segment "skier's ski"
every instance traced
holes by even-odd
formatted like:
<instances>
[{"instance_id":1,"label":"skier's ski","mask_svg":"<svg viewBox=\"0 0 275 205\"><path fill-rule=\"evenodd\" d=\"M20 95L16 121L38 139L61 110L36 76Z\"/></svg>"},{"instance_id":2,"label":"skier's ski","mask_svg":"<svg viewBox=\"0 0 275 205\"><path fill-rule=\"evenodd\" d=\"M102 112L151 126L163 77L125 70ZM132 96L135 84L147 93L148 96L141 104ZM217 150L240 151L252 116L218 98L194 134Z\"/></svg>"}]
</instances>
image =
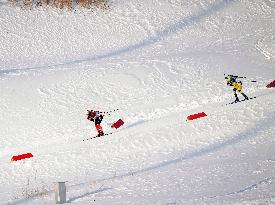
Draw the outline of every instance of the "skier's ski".
<instances>
[{"instance_id":1,"label":"skier's ski","mask_svg":"<svg viewBox=\"0 0 275 205\"><path fill-rule=\"evenodd\" d=\"M252 97L248 99L244 99L239 101L235 101L225 104L228 105L229 105L242 102L248 100L255 99L257 97Z\"/></svg>"},{"instance_id":2,"label":"skier's ski","mask_svg":"<svg viewBox=\"0 0 275 205\"><path fill-rule=\"evenodd\" d=\"M85 141L97 138L109 135L114 134L112 133L108 133L101 135L97 135L93 137L82 140L83 141Z\"/></svg>"}]
</instances>

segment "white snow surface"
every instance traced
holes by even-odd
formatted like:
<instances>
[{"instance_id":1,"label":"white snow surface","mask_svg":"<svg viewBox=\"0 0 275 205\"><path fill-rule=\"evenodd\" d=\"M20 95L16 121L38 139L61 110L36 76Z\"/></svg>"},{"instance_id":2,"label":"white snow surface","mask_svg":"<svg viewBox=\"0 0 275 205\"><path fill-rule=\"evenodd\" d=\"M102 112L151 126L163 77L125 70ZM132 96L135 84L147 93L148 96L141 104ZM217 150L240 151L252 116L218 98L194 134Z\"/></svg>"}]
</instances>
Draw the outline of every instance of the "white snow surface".
<instances>
[{"instance_id":1,"label":"white snow surface","mask_svg":"<svg viewBox=\"0 0 275 205\"><path fill-rule=\"evenodd\" d=\"M22 9L12 6L5 1L0 2L0 204L20 205L27 204L54 204L54 182L67 181L67 202L71 204L88 205L130 204L135 205L152 204L167 205L190 204L275 204L275 89L266 89L266 85L275 79L275 0L114 0L109 10L103 12L99 10L89 11L78 8L74 11L62 11L51 8ZM242 80L245 93L250 97L257 96L252 100L227 106L225 104L234 100L232 89L225 84L224 73L248 77ZM113 131L114 134L86 141L82 140L97 135L94 125L86 119L86 109L105 111L120 109L104 117L102 125L106 133ZM35 157L11 163L11 156L31 152ZM186 122L186 116L204 111L208 117ZM126 124L114 131L109 124L121 118Z\"/></svg>"}]
</instances>

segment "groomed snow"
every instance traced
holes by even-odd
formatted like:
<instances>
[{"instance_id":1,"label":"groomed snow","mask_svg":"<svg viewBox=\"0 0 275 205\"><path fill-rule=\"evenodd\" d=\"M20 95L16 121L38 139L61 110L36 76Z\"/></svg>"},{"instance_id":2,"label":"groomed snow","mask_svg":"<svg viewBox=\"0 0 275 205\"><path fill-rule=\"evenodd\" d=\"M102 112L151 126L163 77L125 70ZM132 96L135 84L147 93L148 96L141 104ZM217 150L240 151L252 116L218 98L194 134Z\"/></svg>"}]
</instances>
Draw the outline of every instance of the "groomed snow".
<instances>
[{"instance_id":1,"label":"groomed snow","mask_svg":"<svg viewBox=\"0 0 275 205\"><path fill-rule=\"evenodd\" d=\"M51 8L38 8L30 10L12 7L5 1L0 0L0 186L0 204L10 205L33 204L54 204L54 181L67 181L67 203L83 205L94 204L106 205L113 204L156 204L167 205L190 204L275 204L275 89L268 89L264 86L275 79L275 5L273 0L254 1L246 0L235 1L231 0L139 0L114 0L109 11L90 11L78 9L74 11L62 11ZM105 118L102 125L106 133L112 131L110 124L121 117L126 124L110 135L83 142L82 140L97 135L92 123L86 120L86 109L97 109L103 111L120 109ZM232 89L225 84L224 73L248 77L242 80L245 94L258 97L246 102L225 106L229 102L233 101ZM10 162L11 156L27 152L34 154L33 158L15 162ZM192 121L186 121L186 116L203 111L207 113L207 117Z\"/></svg>"}]
</instances>

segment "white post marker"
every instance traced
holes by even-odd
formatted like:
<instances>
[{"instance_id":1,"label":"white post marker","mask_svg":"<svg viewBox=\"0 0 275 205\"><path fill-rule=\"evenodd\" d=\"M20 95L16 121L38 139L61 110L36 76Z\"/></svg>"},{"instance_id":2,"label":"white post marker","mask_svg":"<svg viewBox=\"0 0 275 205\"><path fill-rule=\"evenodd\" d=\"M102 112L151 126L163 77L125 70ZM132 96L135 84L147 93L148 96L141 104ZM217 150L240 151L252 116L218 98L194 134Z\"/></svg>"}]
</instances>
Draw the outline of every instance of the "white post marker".
<instances>
[{"instance_id":1,"label":"white post marker","mask_svg":"<svg viewBox=\"0 0 275 205\"><path fill-rule=\"evenodd\" d=\"M66 187L65 183L66 181L62 182L54 182L55 184L55 196L56 204L61 204L66 203Z\"/></svg>"}]
</instances>

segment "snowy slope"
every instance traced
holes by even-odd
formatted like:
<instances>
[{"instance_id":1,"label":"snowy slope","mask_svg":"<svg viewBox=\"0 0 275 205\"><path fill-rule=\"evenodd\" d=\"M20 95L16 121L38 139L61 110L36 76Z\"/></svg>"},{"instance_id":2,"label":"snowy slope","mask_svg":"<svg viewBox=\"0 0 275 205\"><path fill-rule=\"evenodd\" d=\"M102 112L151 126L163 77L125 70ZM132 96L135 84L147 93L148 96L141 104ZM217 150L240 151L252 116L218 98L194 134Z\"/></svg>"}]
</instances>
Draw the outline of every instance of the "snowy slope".
<instances>
[{"instance_id":1,"label":"snowy slope","mask_svg":"<svg viewBox=\"0 0 275 205\"><path fill-rule=\"evenodd\" d=\"M109 11L81 11L65 12L49 8L28 10L11 7L3 1L0 5L0 112L0 204L54 204L53 182L60 180L68 181L68 202L75 204L263 204L275 204L275 120L275 89L265 89L266 84L275 78L275 20L274 1L190 0L186 1L174 0L127 1L115 0ZM106 132L111 131L110 124L121 117L126 124L111 135L84 142L81 140L97 135L94 127L85 117L87 109L111 110L120 109L104 119L103 126ZM258 96L254 100L228 106L223 106L234 99L230 88L225 86L224 73L244 76L244 91L249 96ZM35 157L19 162L10 162L10 156L31 151ZM185 121L187 115L202 111L209 115L205 118L189 122Z\"/></svg>"}]
</instances>

